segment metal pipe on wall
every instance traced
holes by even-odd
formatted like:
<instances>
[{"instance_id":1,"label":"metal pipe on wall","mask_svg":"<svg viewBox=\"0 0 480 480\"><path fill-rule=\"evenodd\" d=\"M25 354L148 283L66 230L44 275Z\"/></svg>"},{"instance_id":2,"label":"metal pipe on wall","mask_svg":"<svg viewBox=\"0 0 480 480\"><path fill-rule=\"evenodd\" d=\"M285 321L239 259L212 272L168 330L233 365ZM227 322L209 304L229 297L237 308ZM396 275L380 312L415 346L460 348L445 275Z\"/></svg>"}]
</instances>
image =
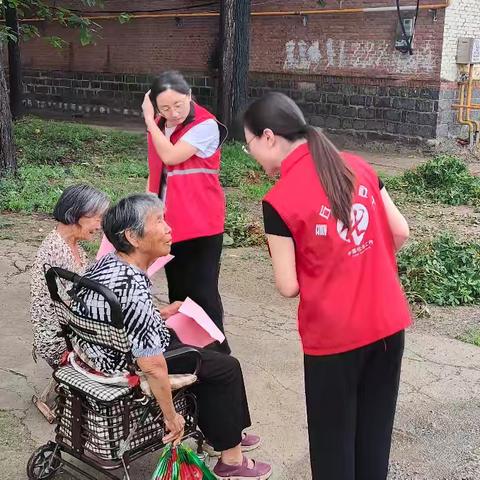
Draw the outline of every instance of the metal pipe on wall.
<instances>
[{"instance_id":1,"label":"metal pipe on wall","mask_svg":"<svg viewBox=\"0 0 480 480\"><path fill-rule=\"evenodd\" d=\"M458 110L457 119L460 125L467 125L469 130L469 143L472 144L472 139L474 128L475 128L473 124L470 120L464 118L464 114L466 105L464 105L465 99L465 82L460 83L459 97L460 103L458 106Z\"/></svg>"},{"instance_id":2,"label":"metal pipe on wall","mask_svg":"<svg viewBox=\"0 0 480 480\"><path fill-rule=\"evenodd\" d=\"M466 114L467 112L466 120L472 122L476 127L473 140L473 143L478 144L478 139L480 132L480 121L472 120L471 118L472 102L473 92L473 88L474 80L473 82L474 72L474 67L472 63L469 66L468 78L467 95L467 103Z\"/></svg>"},{"instance_id":3,"label":"metal pipe on wall","mask_svg":"<svg viewBox=\"0 0 480 480\"><path fill-rule=\"evenodd\" d=\"M458 113L457 117L458 121L461 125L468 125L469 131L469 142L471 146L480 144L480 121L471 119L471 110L480 110L480 104L476 104L472 103L473 91L474 85L479 82L474 80L474 68L473 64L468 64L468 77L466 81L461 81L459 87L459 104L452 105L452 109L458 109ZM465 101L465 86L467 91Z\"/></svg>"},{"instance_id":4,"label":"metal pipe on wall","mask_svg":"<svg viewBox=\"0 0 480 480\"><path fill-rule=\"evenodd\" d=\"M383 7L342 8L336 9L317 9L297 11L276 11L252 12L250 16L257 17L295 16L316 15L333 15L348 14L371 13L378 13L396 11L397 7L388 6ZM196 13L165 13L133 14L129 17L133 19L158 18L187 18L216 17L220 16L219 12L200 12ZM437 3L420 5L420 10L434 10L445 9L449 7L452 0L445 0L444 3ZM117 20L119 15L98 15L94 16L83 16L90 20ZM400 7L400 11L409 11L416 10L416 6L404 6ZM36 18L27 18L21 20L27 22L35 22L44 21L44 19Z\"/></svg>"}]
</instances>

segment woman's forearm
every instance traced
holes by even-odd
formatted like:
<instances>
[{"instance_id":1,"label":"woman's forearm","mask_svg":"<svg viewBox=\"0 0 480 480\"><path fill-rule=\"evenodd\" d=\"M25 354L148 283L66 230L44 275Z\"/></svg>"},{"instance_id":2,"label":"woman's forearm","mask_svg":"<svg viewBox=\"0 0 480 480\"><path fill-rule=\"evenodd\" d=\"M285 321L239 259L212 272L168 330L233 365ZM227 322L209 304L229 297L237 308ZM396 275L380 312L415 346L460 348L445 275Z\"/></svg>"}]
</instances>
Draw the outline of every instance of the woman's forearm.
<instances>
[{"instance_id":1,"label":"woman's forearm","mask_svg":"<svg viewBox=\"0 0 480 480\"><path fill-rule=\"evenodd\" d=\"M165 164L169 165L174 150L174 146L172 144L165 136L156 123L154 119L150 119L146 121L147 129L151 136L154 147L157 153Z\"/></svg>"},{"instance_id":2,"label":"woman's forearm","mask_svg":"<svg viewBox=\"0 0 480 480\"><path fill-rule=\"evenodd\" d=\"M145 375L151 390L161 409L164 415L165 419L169 420L173 418L176 414L172 399L171 388L168 375L168 368L165 359L162 355L151 357L141 357L136 360L139 367Z\"/></svg>"},{"instance_id":3,"label":"woman's forearm","mask_svg":"<svg viewBox=\"0 0 480 480\"><path fill-rule=\"evenodd\" d=\"M170 420L174 418L176 413L173 402L172 398L170 382L169 381L168 374L162 375L155 374L153 375L146 374L147 380L151 390L160 407L161 410L164 415L165 419Z\"/></svg>"}]
</instances>

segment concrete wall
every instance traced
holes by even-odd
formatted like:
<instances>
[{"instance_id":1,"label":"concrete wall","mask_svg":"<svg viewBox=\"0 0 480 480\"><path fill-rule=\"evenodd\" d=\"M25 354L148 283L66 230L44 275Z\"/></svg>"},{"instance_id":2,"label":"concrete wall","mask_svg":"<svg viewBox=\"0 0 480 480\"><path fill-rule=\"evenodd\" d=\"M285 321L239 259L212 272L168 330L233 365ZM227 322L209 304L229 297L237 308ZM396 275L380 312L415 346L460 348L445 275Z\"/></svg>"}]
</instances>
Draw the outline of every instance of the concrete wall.
<instances>
[{"instance_id":1,"label":"concrete wall","mask_svg":"<svg viewBox=\"0 0 480 480\"><path fill-rule=\"evenodd\" d=\"M480 38L480 0L453 0L445 15L442 58L441 67L441 86L439 100L439 112L437 130L437 136L446 137L467 136L468 128L459 124L457 120L457 110L452 109L452 105L459 102L458 87L459 67L456 62L457 44L460 37L471 37ZM477 87L474 92L474 103L480 103L480 91ZM472 119L480 119L480 112L474 110L471 115ZM475 77L480 79L480 71Z\"/></svg>"},{"instance_id":2,"label":"concrete wall","mask_svg":"<svg viewBox=\"0 0 480 480\"><path fill-rule=\"evenodd\" d=\"M475 37L480 38L480 0L452 0L451 6L446 10L444 26L443 45L443 49L441 67L441 79L444 81L456 81L458 76L458 68L456 62L457 43L459 37Z\"/></svg>"}]
</instances>

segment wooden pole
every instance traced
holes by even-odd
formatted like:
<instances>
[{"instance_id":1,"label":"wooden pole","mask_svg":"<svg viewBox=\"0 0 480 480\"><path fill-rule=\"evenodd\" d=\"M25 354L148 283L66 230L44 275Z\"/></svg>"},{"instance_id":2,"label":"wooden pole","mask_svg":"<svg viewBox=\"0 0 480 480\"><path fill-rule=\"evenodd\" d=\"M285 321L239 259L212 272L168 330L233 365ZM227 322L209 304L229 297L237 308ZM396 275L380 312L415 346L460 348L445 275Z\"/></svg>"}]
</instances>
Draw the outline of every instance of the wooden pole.
<instances>
[{"instance_id":1,"label":"wooden pole","mask_svg":"<svg viewBox=\"0 0 480 480\"><path fill-rule=\"evenodd\" d=\"M16 154L13 136L13 128L6 83L2 61L3 57L1 43L0 45L0 178L10 173L16 174L17 168Z\"/></svg>"},{"instance_id":2,"label":"wooden pole","mask_svg":"<svg viewBox=\"0 0 480 480\"><path fill-rule=\"evenodd\" d=\"M23 110L22 98L23 94L22 73L18 17L16 8L8 5L5 6L5 20L6 26L10 28L10 33L16 36L16 40L8 39L9 82L10 94L10 104L11 114L14 119L20 118L23 114Z\"/></svg>"},{"instance_id":3,"label":"wooden pole","mask_svg":"<svg viewBox=\"0 0 480 480\"><path fill-rule=\"evenodd\" d=\"M235 128L235 121L246 105L248 100L248 83L250 36L250 24L251 4L250 0L221 0L220 21L220 44L221 48L220 67L220 76L218 111L220 119L230 129L231 135L235 138L241 137L241 132Z\"/></svg>"}]
</instances>

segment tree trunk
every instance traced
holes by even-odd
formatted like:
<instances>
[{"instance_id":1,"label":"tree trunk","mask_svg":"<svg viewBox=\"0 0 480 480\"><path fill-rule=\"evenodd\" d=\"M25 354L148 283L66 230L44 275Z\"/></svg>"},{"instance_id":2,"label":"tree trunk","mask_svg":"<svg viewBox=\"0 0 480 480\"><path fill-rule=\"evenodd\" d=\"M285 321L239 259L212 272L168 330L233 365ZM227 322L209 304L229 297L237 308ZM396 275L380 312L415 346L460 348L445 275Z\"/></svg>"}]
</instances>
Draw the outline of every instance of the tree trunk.
<instances>
[{"instance_id":1,"label":"tree trunk","mask_svg":"<svg viewBox=\"0 0 480 480\"><path fill-rule=\"evenodd\" d=\"M250 0L221 0L220 31L220 44L222 49L220 61L220 73L219 106L218 111L221 121L229 127L234 138L241 138L241 132L235 122L247 104L248 94L249 53L250 41L250 22L251 4Z\"/></svg>"},{"instance_id":2,"label":"tree trunk","mask_svg":"<svg viewBox=\"0 0 480 480\"><path fill-rule=\"evenodd\" d=\"M19 26L17 12L16 8L7 6L5 8L5 23L7 27L10 27L12 33L17 37L17 42L9 39L8 44L9 77L10 99L10 106L12 117L16 119L20 118L23 114L23 110L22 97L23 93L22 76L22 70L20 48Z\"/></svg>"},{"instance_id":3,"label":"tree trunk","mask_svg":"<svg viewBox=\"0 0 480 480\"><path fill-rule=\"evenodd\" d=\"M7 89L4 72L2 49L0 45L0 177L7 175L9 173L16 173L17 169L16 152L13 137L13 128L12 119L10 111L8 94Z\"/></svg>"}]
</instances>

